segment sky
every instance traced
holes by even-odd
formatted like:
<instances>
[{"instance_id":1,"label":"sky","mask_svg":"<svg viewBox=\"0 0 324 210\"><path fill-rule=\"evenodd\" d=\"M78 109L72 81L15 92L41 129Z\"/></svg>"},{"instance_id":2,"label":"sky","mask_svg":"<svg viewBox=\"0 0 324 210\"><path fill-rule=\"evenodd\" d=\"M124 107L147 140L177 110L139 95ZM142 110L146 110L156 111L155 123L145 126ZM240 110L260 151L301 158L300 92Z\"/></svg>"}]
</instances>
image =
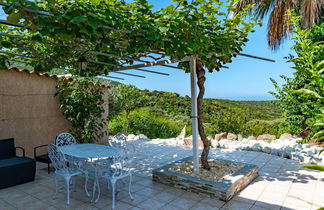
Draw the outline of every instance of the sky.
<instances>
[{"instance_id":1,"label":"sky","mask_svg":"<svg viewBox=\"0 0 324 210\"><path fill-rule=\"evenodd\" d=\"M257 26L254 33L250 33L249 40L243 48L242 53L263 57L275 60L275 63L239 56L233 59L232 63L226 65L229 69L222 69L218 72L206 73L205 98L215 98L235 100L271 100L276 99L267 92L275 90L270 78L274 79L280 84L285 83L279 76L284 75L291 77L294 71L290 68L291 64L287 63L284 57L294 53L291 49L293 42L288 39L277 52L271 51L267 44L266 33L267 35L267 18L261 27ZM122 77L125 80L117 80L115 81L133 85L141 89L175 92L183 96L190 95L190 74L184 72L184 71L161 66L146 68L150 70L169 73L170 76L159 75L132 70L124 71L145 76L147 78L138 78L114 73L110 73L110 76ZM171 4L171 0L149 0L149 3L154 5L154 9L158 9ZM0 19L4 18L3 12L0 10ZM133 0L125 0L130 3Z\"/></svg>"}]
</instances>

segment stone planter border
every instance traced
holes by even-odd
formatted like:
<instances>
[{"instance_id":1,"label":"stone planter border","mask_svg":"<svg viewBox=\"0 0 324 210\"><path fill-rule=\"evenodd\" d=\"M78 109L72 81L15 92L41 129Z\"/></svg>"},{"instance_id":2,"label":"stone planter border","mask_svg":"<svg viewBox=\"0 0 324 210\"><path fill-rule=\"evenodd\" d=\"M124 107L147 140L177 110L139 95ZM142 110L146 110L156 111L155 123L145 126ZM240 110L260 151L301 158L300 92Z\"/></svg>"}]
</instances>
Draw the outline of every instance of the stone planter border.
<instances>
[{"instance_id":1,"label":"stone planter border","mask_svg":"<svg viewBox=\"0 0 324 210\"><path fill-rule=\"evenodd\" d=\"M222 159L214 159L217 161L221 161L230 163L243 164L244 166L242 169L230 175L226 178L217 182L214 182L203 179L198 178L188 175L170 171L168 169L180 163L185 161L192 160L192 156L174 162L153 170L153 181L158 182L164 184L195 193L208 195L211 197L218 198L224 201L229 201L233 196L244 188L258 176L258 172L259 168L255 165L248 164L236 162L231 161Z\"/></svg>"}]
</instances>

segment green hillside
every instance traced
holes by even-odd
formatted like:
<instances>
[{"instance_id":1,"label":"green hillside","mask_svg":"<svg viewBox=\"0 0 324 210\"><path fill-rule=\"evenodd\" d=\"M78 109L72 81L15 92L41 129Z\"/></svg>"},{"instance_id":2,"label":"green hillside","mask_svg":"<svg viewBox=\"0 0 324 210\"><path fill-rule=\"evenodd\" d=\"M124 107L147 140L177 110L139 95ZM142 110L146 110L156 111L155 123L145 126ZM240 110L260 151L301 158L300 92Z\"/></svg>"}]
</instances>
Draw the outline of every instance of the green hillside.
<instances>
[{"instance_id":1,"label":"green hillside","mask_svg":"<svg viewBox=\"0 0 324 210\"><path fill-rule=\"evenodd\" d=\"M269 101L237 101L218 99L204 99L203 112L204 126L206 134L213 136L218 133L223 132L231 132L245 136L268 133L276 135L280 135L279 126L281 121L280 118L281 114L279 109ZM191 111L191 100L189 96L182 97L178 94L169 92L159 91L138 90L146 99L142 104L130 112L128 133L138 134L142 133L147 135L151 138L163 138L176 137L184 126L187 125L187 134L190 135L191 131L191 121L190 117ZM109 129L111 133L121 132L125 131L126 117L125 112L116 107L116 101L110 100L111 107L109 121ZM112 90L116 87L114 83Z\"/></svg>"}]
</instances>

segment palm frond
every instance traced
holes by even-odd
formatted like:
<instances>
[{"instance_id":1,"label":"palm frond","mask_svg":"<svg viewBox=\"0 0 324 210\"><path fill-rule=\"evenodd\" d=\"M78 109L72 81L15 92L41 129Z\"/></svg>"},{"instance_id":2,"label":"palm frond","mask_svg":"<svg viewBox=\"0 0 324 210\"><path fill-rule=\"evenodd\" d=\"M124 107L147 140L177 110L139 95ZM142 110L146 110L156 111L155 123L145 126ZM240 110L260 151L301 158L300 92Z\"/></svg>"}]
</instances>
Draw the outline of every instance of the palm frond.
<instances>
[{"instance_id":1,"label":"palm frond","mask_svg":"<svg viewBox=\"0 0 324 210\"><path fill-rule=\"evenodd\" d=\"M311 28L314 23L319 23L319 22L321 18L321 12L323 9L324 0L303 0L302 3L301 7L300 12L302 16L301 23L302 29Z\"/></svg>"},{"instance_id":2,"label":"palm frond","mask_svg":"<svg viewBox=\"0 0 324 210\"><path fill-rule=\"evenodd\" d=\"M277 0L275 5L271 13L268 24L268 35L267 33L268 44L272 50L277 50L280 45L283 41L283 38L287 35L288 31L288 26L287 19L285 16L286 12L285 8L285 4L281 0Z\"/></svg>"}]
</instances>

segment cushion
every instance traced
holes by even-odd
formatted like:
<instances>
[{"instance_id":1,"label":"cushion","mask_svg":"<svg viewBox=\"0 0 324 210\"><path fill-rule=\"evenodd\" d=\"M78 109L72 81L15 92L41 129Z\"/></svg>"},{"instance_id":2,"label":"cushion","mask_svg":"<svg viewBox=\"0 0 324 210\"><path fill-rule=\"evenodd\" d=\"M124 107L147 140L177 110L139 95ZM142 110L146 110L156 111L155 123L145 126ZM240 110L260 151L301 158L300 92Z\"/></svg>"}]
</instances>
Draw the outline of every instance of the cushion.
<instances>
[{"instance_id":1,"label":"cushion","mask_svg":"<svg viewBox=\"0 0 324 210\"><path fill-rule=\"evenodd\" d=\"M0 140L0 159L8 157L15 157L16 155L14 143L14 139L12 138L8 139L6 139Z\"/></svg>"},{"instance_id":2,"label":"cushion","mask_svg":"<svg viewBox=\"0 0 324 210\"><path fill-rule=\"evenodd\" d=\"M33 181L35 177L36 166L36 162L33 159L25 157L10 157L12 158L2 159L0 161L0 189L11 186L31 181Z\"/></svg>"},{"instance_id":3,"label":"cushion","mask_svg":"<svg viewBox=\"0 0 324 210\"><path fill-rule=\"evenodd\" d=\"M9 157L11 158L6 158L0 159L0 168L13 166L14 165L22 165L27 163L34 162L34 160L30 158L24 157Z\"/></svg>"}]
</instances>

